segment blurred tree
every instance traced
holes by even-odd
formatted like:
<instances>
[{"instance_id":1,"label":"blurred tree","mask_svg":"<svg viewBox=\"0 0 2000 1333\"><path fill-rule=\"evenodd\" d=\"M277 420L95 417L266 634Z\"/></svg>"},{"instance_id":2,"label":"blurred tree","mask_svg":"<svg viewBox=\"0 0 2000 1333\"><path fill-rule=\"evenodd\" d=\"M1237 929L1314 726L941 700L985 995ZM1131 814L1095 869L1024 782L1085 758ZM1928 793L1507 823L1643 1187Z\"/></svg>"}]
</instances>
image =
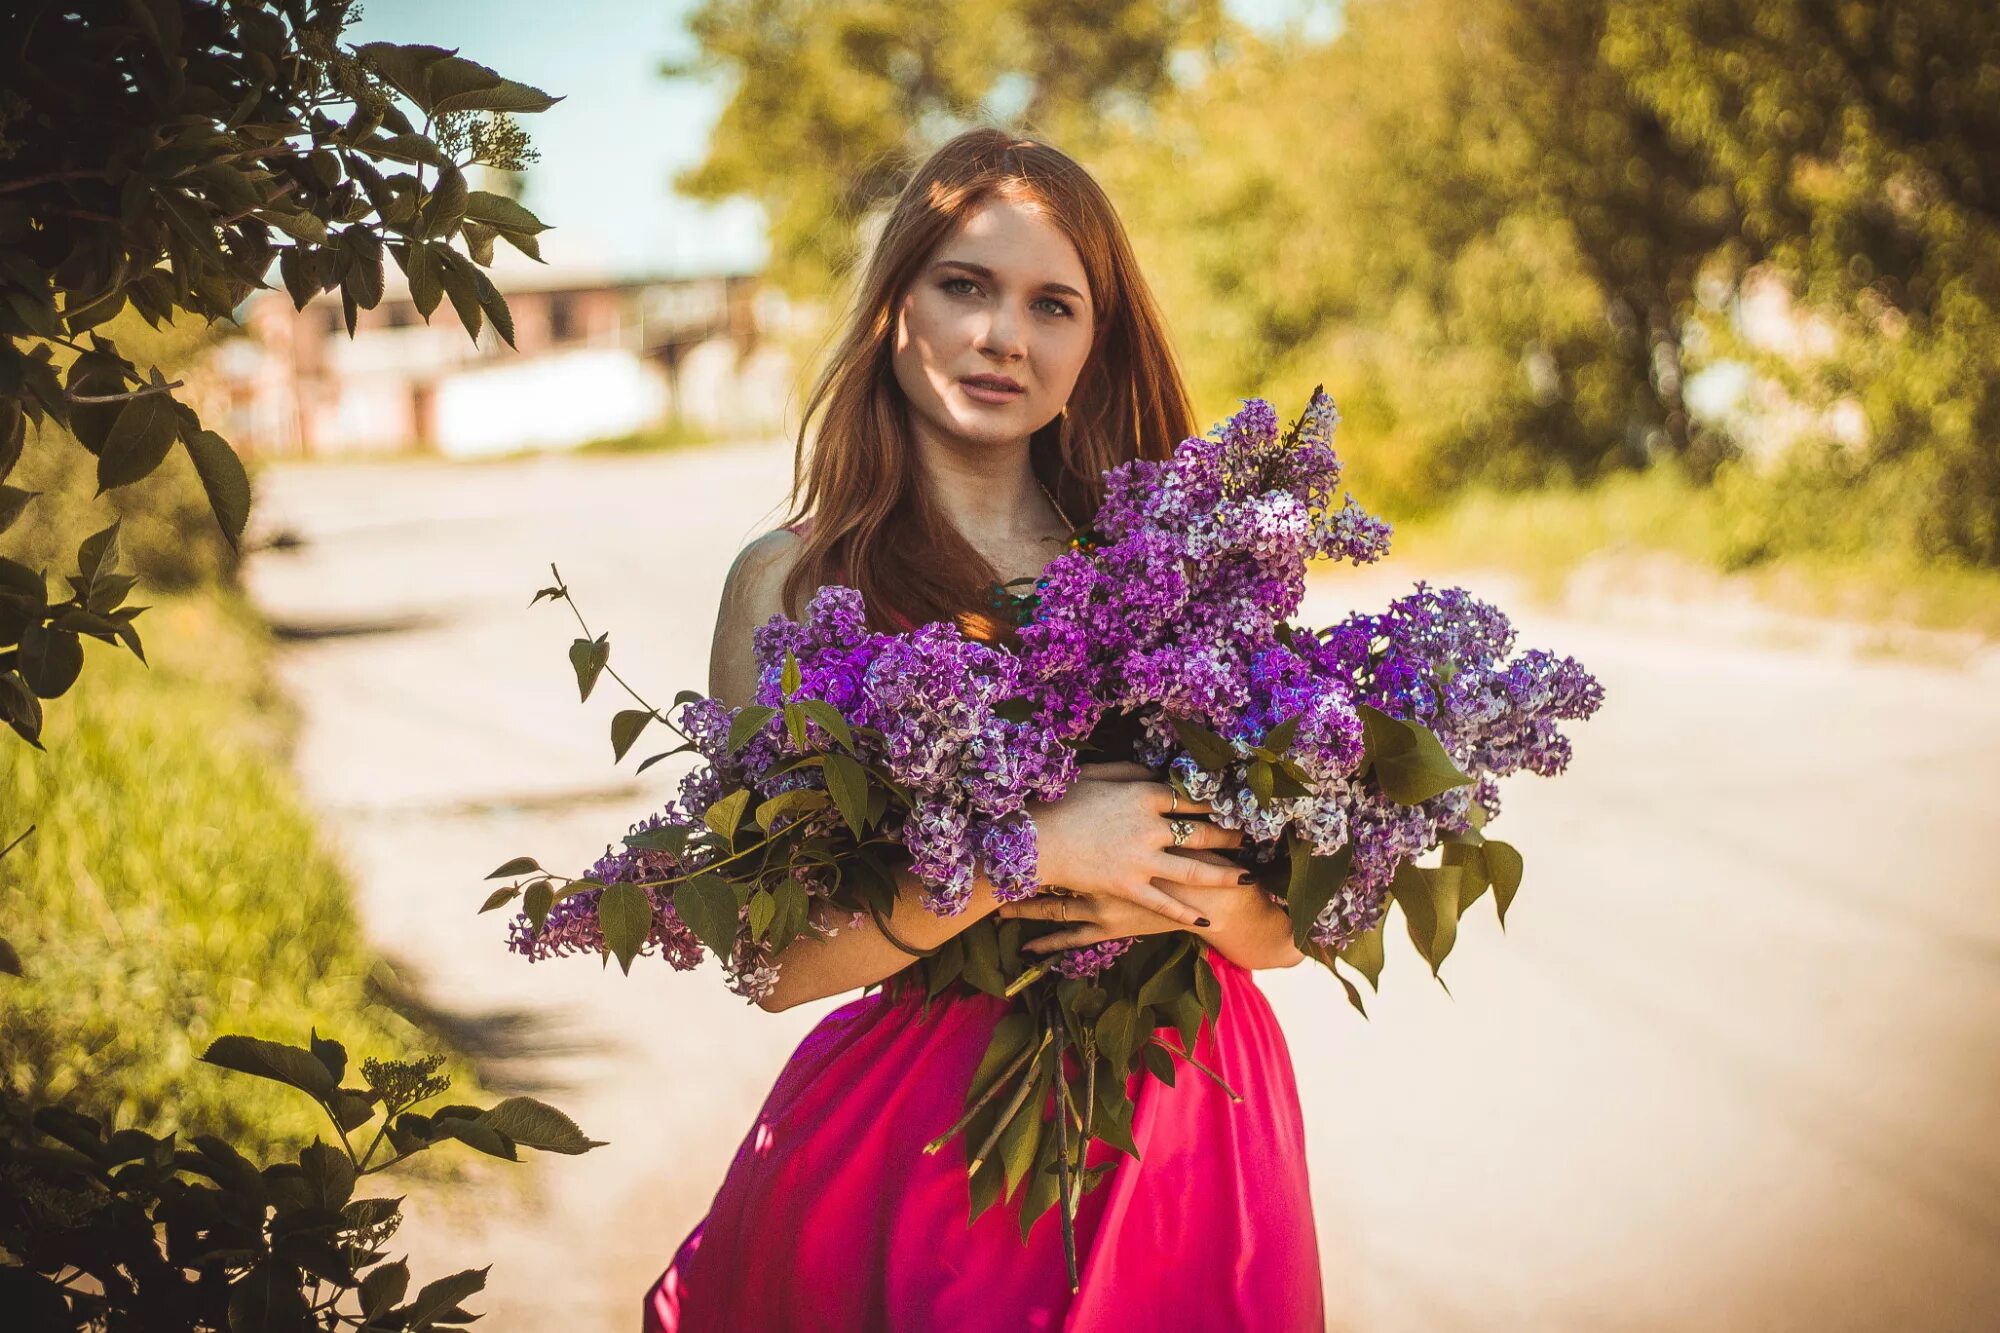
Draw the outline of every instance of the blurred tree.
<instances>
[{"instance_id":1,"label":"blurred tree","mask_svg":"<svg viewBox=\"0 0 2000 1333\"><path fill-rule=\"evenodd\" d=\"M754 197L768 213L772 254L770 276L795 292L825 292L856 256L858 225L871 207L893 195L911 166L910 158L975 122L1030 127L1054 135L1083 130L1096 118L1140 115L1168 83L1176 56L1212 45L1224 31L1220 0L1010 0L978 7L927 0L708 0L689 21L701 53L695 61L666 69L669 77L720 70L735 84L701 163L678 179L678 189L697 198Z\"/></svg>"},{"instance_id":2,"label":"blurred tree","mask_svg":"<svg viewBox=\"0 0 2000 1333\"><path fill-rule=\"evenodd\" d=\"M1862 461L1843 460L1878 509L1883 541L1922 556L2000 565L2000 10L1952 0L1620 0L1608 26L1605 57L1739 203L1744 221L1727 252L1736 278L1760 265L1782 274L1805 309L1831 323L1838 335L1836 353L1814 364L1768 359L1762 368L1811 406L1853 397L1865 410L1872 441Z\"/></svg>"}]
</instances>

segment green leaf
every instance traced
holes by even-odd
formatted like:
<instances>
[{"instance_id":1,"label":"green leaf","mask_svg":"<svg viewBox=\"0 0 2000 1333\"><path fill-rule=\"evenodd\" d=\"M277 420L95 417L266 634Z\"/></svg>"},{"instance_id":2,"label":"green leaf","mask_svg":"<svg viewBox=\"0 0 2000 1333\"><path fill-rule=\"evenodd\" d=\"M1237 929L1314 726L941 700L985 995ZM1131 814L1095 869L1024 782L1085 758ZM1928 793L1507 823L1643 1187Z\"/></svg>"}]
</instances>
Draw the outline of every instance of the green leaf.
<instances>
[{"instance_id":1,"label":"green leaf","mask_svg":"<svg viewBox=\"0 0 2000 1333\"><path fill-rule=\"evenodd\" d=\"M489 879L494 879L541 871L542 869L534 858L524 856L511 859L485 877Z\"/></svg>"},{"instance_id":2,"label":"green leaf","mask_svg":"<svg viewBox=\"0 0 2000 1333\"><path fill-rule=\"evenodd\" d=\"M487 1155L510 1161L518 1161L518 1155L506 1137L491 1127L477 1120L456 1116L440 1115L432 1121L432 1131L439 1136L453 1138Z\"/></svg>"},{"instance_id":3,"label":"green leaf","mask_svg":"<svg viewBox=\"0 0 2000 1333\"><path fill-rule=\"evenodd\" d=\"M527 886L523 894L522 911L527 917L533 929L538 933L544 928L547 916L554 903L554 887L548 879L541 879Z\"/></svg>"},{"instance_id":4,"label":"green leaf","mask_svg":"<svg viewBox=\"0 0 2000 1333\"><path fill-rule=\"evenodd\" d=\"M769 891L760 888L751 895L748 906L748 924L752 941L762 941L775 915L775 899Z\"/></svg>"},{"instance_id":5,"label":"green leaf","mask_svg":"<svg viewBox=\"0 0 2000 1333\"><path fill-rule=\"evenodd\" d=\"M1485 867L1491 879L1499 921L1504 929L1506 916L1520 885L1524 871L1524 863L1520 853L1510 843L1488 840L1483 847Z\"/></svg>"},{"instance_id":6,"label":"green leaf","mask_svg":"<svg viewBox=\"0 0 2000 1333\"><path fill-rule=\"evenodd\" d=\"M1267 731L1262 742L1263 747L1281 755L1291 746L1300 724L1300 716L1295 713Z\"/></svg>"},{"instance_id":7,"label":"green leaf","mask_svg":"<svg viewBox=\"0 0 2000 1333\"><path fill-rule=\"evenodd\" d=\"M1405 805L1414 805L1455 787L1469 784L1474 780L1459 769L1433 733L1419 724L1393 718L1363 704L1356 709L1363 719L1365 750L1377 783L1390 799Z\"/></svg>"},{"instance_id":8,"label":"green leaf","mask_svg":"<svg viewBox=\"0 0 2000 1333\"><path fill-rule=\"evenodd\" d=\"M604 1141L590 1140L566 1114L533 1098L519 1096L506 1099L481 1114L480 1121L501 1133L516 1144L544 1151L577 1156L597 1146L605 1146Z\"/></svg>"},{"instance_id":9,"label":"green leaf","mask_svg":"<svg viewBox=\"0 0 2000 1333\"><path fill-rule=\"evenodd\" d=\"M630 965L650 936L653 920L652 902L646 890L633 883L621 883L605 887L598 901L597 908L600 928L607 947L618 960L623 971L629 975Z\"/></svg>"},{"instance_id":10,"label":"green leaf","mask_svg":"<svg viewBox=\"0 0 2000 1333\"><path fill-rule=\"evenodd\" d=\"M1177 720L1172 723L1177 738L1199 767L1210 773L1221 774L1236 760L1234 749L1213 731L1192 721Z\"/></svg>"},{"instance_id":11,"label":"green leaf","mask_svg":"<svg viewBox=\"0 0 2000 1333\"><path fill-rule=\"evenodd\" d=\"M1122 1075L1130 1069L1131 1061L1142 1039L1137 1008L1129 998L1121 998L1112 1002L1098 1019L1095 1029L1098 1047L1115 1072Z\"/></svg>"},{"instance_id":12,"label":"green leaf","mask_svg":"<svg viewBox=\"0 0 2000 1333\"><path fill-rule=\"evenodd\" d=\"M580 694L580 702L587 701L599 677L608 663L609 649L607 632L594 640L579 638L574 640L569 651L569 658L575 672Z\"/></svg>"},{"instance_id":13,"label":"green leaf","mask_svg":"<svg viewBox=\"0 0 2000 1333\"><path fill-rule=\"evenodd\" d=\"M703 816L705 825L722 839L732 839L751 798L751 792L746 788L739 788L721 797L705 810Z\"/></svg>"},{"instance_id":14,"label":"green leaf","mask_svg":"<svg viewBox=\"0 0 2000 1333\"><path fill-rule=\"evenodd\" d=\"M470 259L448 246L440 246L437 251L440 267L438 278L469 336L476 341L485 322L479 285L476 279L479 274Z\"/></svg>"},{"instance_id":15,"label":"green leaf","mask_svg":"<svg viewBox=\"0 0 2000 1333\"><path fill-rule=\"evenodd\" d=\"M329 1101L336 1121L343 1130L350 1131L374 1118L376 1097L372 1094L353 1089L342 1088L336 1090Z\"/></svg>"},{"instance_id":16,"label":"green leaf","mask_svg":"<svg viewBox=\"0 0 2000 1333\"><path fill-rule=\"evenodd\" d=\"M325 1208L338 1209L350 1199L356 1179L355 1167L345 1151L317 1139L300 1152L299 1163L314 1204Z\"/></svg>"},{"instance_id":17,"label":"green leaf","mask_svg":"<svg viewBox=\"0 0 2000 1333\"><path fill-rule=\"evenodd\" d=\"M406 1308L404 1327L413 1331L433 1326L438 1317L455 1308L464 1298L481 1290L485 1285L490 1267L464 1271L426 1284Z\"/></svg>"},{"instance_id":18,"label":"green leaf","mask_svg":"<svg viewBox=\"0 0 2000 1333\"><path fill-rule=\"evenodd\" d=\"M1446 841L1441 848L1441 857L1443 864L1457 868L1461 875L1457 911L1460 918L1484 893L1490 884L1482 845L1469 842Z\"/></svg>"},{"instance_id":19,"label":"green leaf","mask_svg":"<svg viewBox=\"0 0 2000 1333\"><path fill-rule=\"evenodd\" d=\"M1371 988L1379 993L1379 977L1385 961L1384 941L1385 911L1383 920L1378 920L1374 927L1351 940L1346 947L1337 951L1338 957L1365 977Z\"/></svg>"},{"instance_id":20,"label":"green leaf","mask_svg":"<svg viewBox=\"0 0 2000 1333\"><path fill-rule=\"evenodd\" d=\"M848 723L834 707L825 701L816 699L806 699L798 702L808 717L845 749L853 751L855 744L851 729Z\"/></svg>"},{"instance_id":21,"label":"green leaf","mask_svg":"<svg viewBox=\"0 0 2000 1333\"><path fill-rule=\"evenodd\" d=\"M611 724L611 738L614 750L614 762L620 761L656 715L650 709L628 709L619 711L614 717Z\"/></svg>"},{"instance_id":22,"label":"green leaf","mask_svg":"<svg viewBox=\"0 0 2000 1333\"><path fill-rule=\"evenodd\" d=\"M225 1035L212 1041L200 1059L223 1068L285 1083L323 1100L336 1090L336 1082L325 1065L307 1049L239 1035Z\"/></svg>"},{"instance_id":23,"label":"green leaf","mask_svg":"<svg viewBox=\"0 0 2000 1333\"><path fill-rule=\"evenodd\" d=\"M309 1031L310 1051L326 1068L336 1083L345 1076L347 1065L347 1053L343 1045L337 1041L318 1037L316 1028Z\"/></svg>"},{"instance_id":24,"label":"green leaf","mask_svg":"<svg viewBox=\"0 0 2000 1333\"><path fill-rule=\"evenodd\" d=\"M788 700L802 687L802 671L795 654L788 648L781 667L780 688L782 696Z\"/></svg>"},{"instance_id":25,"label":"green leaf","mask_svg":"<svg viewBox=\"0 0 2000 1333\"><path fill-rule=\"evenodd\" d=\"M1274 781L1274 771L1271 765L1266 761L1259 759L1248 764L1247 779L1249 789L1260 806L1270 806L1275 798Z\"/></svg>"},{"instance_id":26,"label":"green leaf","mask_svg":"<svg viewBox=\"0 0 2000 1333\"><path fill-rule=\"evenodd\" d=\"M1405 861L1398 868L1390 887L1396 902L1403 910L1410 938L1435 975L1455 943L1457 916L1456 905L1458 873L1455 868L1432 870Z\"/></svg>"},{"instance_id":27,"label":"green leaf","mask_svg":"<svg viewBox=\"0 0 2000 1333\"><path fill-rule=\"evenodd\" d=\"M175 440L179 427L170 397L164 392L151 392L130 400L121 407L101 450L98 461L98 494L137 481L153 472L165 458Z\"/></svg>"},{"instance_id":28,"label":"green leaf","mask_svg":"<svg viewBox=\"0 0 2000 1333\"><path fill-rule=\"evenodd\" d=\"M186 434L183 441L219 526L232 549L239 549L241 537L245 529L252 499L247 472L233 448L217 433L203 429Z\"/></svg>"},{"instance_id":29,"label":"green leaf","mask_svg":"<svg viewBox=\"0 0 2000 1333\"><path fill-rule=\"evenodd\" d=\"M4 533L17 520L28 504L28 503L40 493L10 486L0 485L0 533Z\"/></svg>"},{"instance_id":30,"label":"green leaf","mask_svg":"<svg viewBox=\"0 0 2000 1333\"><path fill-rule=\"evenodd\" d=\"M441 169L436 182L421 210L421 231L425 237L447 236L456 229L464 217L468 198L468 187L465 177L455 166L448 164Z\"/></svg>"},{"instance_id":31,"label":"green leaf","mask_svg":"<svg viewBox=\"0 0 2000 1333\"><path fill-rule=\"evenodd\" d=\"M866 772L859 762L843 754L830 754L825 757L824 770L828 788L847 826L857 839L864 836L867 818L869 786Z\"/></svg>"},{"instance_id":32,"label":"green leaf","mask_svg":"<svg viewBox=\"0 0 2000 1333\"><path fill-rule=\"evenodd\" d=\"M408 1288L409 1272L406 1263L396 1261L376 1267L361 1279L359 1295L363 1316L370 1320L390 1309L402 1300Z\"/></svg>"},{"instance_id":33,"label":"green leaf","mask_svg":"<svg viewBox=\"0 0 2000 1333\"><path fill-rule=\"evenodd\" d=\"M700 941L722 960L732 957L738 922L738 909L735 891L725 880L715 874L702 874L675 887L674 908Z\"/></svg>"},{"instance_id":34,"label":"green leaf","mask_svg":"<svg viewBox=\"0 0 2000 1333\"><path fill-rule=\"evenodd\" d=\"M430 243L417 241L409 244L403 261L411 300L427 323L445 295L442 278L443 263Z\"/></svg>"},{"instance_id":35,"label":"green leaf","mask_svg":"<svg viewBox=\"0 0 2000 1333\"><path fill-rule=\"evenodd\" d=\"M479 911L483 913L494 910L509 903L521 891L515 886L504 886L493 891L484 902Z\"/></svg>"},{"instance_id":36,"label":"green leaf","mask_svg":"<svg viewBox=\"0 0 2000 1333\"><path fill-rule=\"evenodd\" d=\"M732 753L737 752L753 738L777 713L777 709L766 705L745 705L732 720L727 739L728 750Z\"/></svg>"},{"instance_id":37,"label":"green leaf","mask_svg":"<svg viewBox=\"0 0 2000 1333\"><path fill-rule=\"evenodd\" d=\"M1155 1078L1170 1088L1175 1085L1175 1069L1171 1054L1160 1045L1148 1043L1142 1050L1142 1059L1145 1066Z\"/></svg>"},{"instance_id":38,"label":"green leaf","mask_svg":"<svg viewBox=\"0 0 2000 1333\"><path fill-rule=\"evenodd\" d=\"M1005 1181L1004 1196L1011 1200L1023 1179L1028 1176L1040 1147L1046 1123L1041 1114L1041 1105L1046 1093L1047 1078L1038 1072L1028 1099L1004 1130L997 1146L997 1154L1002 1162Z\"/></svg>"},{"instance_id":39,"label":"green leaf","mask_svg":"<svg viewBox=\"0 0 2000 1333\"><path fill-rule=\"evenodd\" d=\"M227 1316L230 1333L295 1333L306 1326L307 1305L296 1269L266 1257L229 1285Z\"/></svg>"},{"instance_id":40,"label":"green leaf","mask_svg":"<svg viewBox=\"0 0 2000 1333\"><path fill-rule=\"evenodd\" d=\"M21 631L16 667L36 696L44 700L58 698L76 681L83 665L83 652L79 637L75 633L57 629L31 617Z\"/></svg>"},{"instance_id":41,"label":"green leaf","mask_svg":"<svg viewBox=\"0 0 2000 1333\"><path fill-rule=\"evenodd\" d=\"M475 190L468 195L465 217L491 227L502 234L511 233L532 236L548 229L534 214L514 200L503 195Z\"/></svg>"},{"instance_id":42,"label":"green leaf","mask_svg":"<svg viewBox=\"0 0 2000 1333\"><path fill-rule=\"evenodd\" d=\"M1292 874L1287 896L1287 909L1292 923L1294 944L1303 950L1318 917L1343 887L1350 872L1353 854L1351 845L1330 856L1319 856L1311 853L1309 840L1295 838L1291 840Z\"/></svg>"}]
</instances>

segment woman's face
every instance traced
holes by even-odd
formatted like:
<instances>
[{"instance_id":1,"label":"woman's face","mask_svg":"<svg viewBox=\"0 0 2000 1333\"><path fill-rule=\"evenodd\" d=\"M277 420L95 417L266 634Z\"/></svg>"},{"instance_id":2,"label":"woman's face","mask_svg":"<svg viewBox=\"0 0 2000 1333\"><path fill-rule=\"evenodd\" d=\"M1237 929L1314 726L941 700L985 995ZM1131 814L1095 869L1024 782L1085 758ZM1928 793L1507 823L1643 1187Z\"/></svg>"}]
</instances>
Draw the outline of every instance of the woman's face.
<instances>
[{"instance_id":1,"label":"woman's face","mask_svg":"<svg viewBox=\"0 0 2000 1333\"><path fill-rule=\"evenodd\" d=\"M1094 322L1083 265L1068 237L1044 217L1011 199L992 198L969 214L920 269L900 307L893 358L894 373L912 408L918 428L944 440L977 446L1016 444L1053 419L1064 407L1092 346Z\"/></svg>"}]
</instances>

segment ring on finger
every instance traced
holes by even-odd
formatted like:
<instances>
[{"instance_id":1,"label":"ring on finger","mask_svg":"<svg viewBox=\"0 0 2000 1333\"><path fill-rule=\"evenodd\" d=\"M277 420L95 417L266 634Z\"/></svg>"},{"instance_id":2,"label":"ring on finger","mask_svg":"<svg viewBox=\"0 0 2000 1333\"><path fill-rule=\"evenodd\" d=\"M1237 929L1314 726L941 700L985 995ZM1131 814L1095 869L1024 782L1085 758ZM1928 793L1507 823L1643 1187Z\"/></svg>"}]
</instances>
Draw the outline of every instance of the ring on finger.
<instances>
[{"instance_id":1,"label":"ring on finger","mask_svg":"<svg viewBox=\"0 0 2000 1333\"><path fill-rule=\"evenodd\" d=\"M1068 898L1066 896L1057 898L1057 921L1067 923L1067 908Z\"/></svg>"},{"instance_id":2,"label":"ring on finger","mask_svg":"<svg viewBox=\"0 0 2000 1333\"><path fill-rule=\"evenodd\" d=\"M1170 804L1168 812L1169 816L1176 815L1178 808L1178 789L1170 785Z\"/></svg>"},{"instance_id":3,"label":"ring on finger","mask_svg":"<svg viewBox=\"0 0 2000 1333\"><path fill-rule=\"evenodd\" d=\"M1175 818L1168 821L1172 839L1172 846L1176 848L1183 847L1194 833L1194 825L1191 820L1180 818Z\"/></svg>"}]
</instances>

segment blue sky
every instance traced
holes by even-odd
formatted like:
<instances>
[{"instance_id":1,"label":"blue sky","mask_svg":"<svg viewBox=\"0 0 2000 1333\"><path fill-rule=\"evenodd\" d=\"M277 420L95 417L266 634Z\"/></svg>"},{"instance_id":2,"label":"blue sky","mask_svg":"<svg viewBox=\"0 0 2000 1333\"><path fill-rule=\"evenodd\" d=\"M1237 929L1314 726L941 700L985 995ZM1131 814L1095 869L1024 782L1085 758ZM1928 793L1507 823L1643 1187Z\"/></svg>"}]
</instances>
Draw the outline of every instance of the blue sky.
<instances>
[{"instance_id":1,"label":"blue sky","mask_svg":"<svg viewBox=\"0 0 2000 1333\"><path fill-rule=\"evenodd\" d=\"M662 63L696 53L683 25L693 0L562 0L497 0L474 9L444 0L369 0L347 40L457 45L463 54L512 78L567 98L548 112L524 118L543 157L528 173L525 203L554 229L543 237L543 253L554 264L626 275L756 269L766 254L760 209L743 201L712 207L674 196L670 182L676 172L699 161L726 94L720 81L666 80L657 74ZM1339 0L1225 0L1231 12L1252 25L1271 29L1299 21L1315 32L1331 32Z\"/></svg>"}]
</instances>

